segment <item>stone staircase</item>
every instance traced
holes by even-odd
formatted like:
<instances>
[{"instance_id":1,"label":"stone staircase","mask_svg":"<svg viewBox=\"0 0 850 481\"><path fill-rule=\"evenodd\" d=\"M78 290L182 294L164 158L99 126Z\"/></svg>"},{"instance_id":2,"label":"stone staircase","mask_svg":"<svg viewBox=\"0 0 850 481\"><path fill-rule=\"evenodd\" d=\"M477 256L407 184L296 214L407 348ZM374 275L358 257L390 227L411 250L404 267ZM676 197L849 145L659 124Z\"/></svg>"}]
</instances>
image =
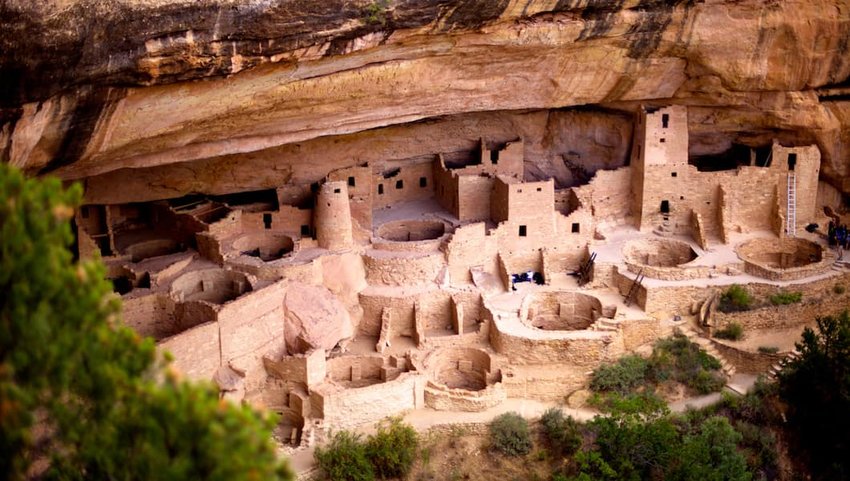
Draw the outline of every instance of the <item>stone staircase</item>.
<instances>
[{"instance_id":1,"label":"stone staircase","mask_svg":"<svg viewBox=\"0 0 850 481\"><path fill-rule=\"evenodd\" d=\"M604 317L601 317L587 328L590 330L595 331L601 331L614 332L619 331L620 327L620 323L613 319Z\"/></svg>"},{"instance_id":2,"label":"stone staircase","mask_svg":"<svg viewBox=\"0 0 850 481\"><path fill-rule=\"evenodd\" d=\"M776 379L779 372L784 368L786 364L793 360L798 358L802 354L795 349L789 353L770 368L767 374L768 378L772 380Z\"/></svg>"},{"instance_id":3,"label":"stone staircase","mask_svg":"<svg viewBox=\"0 0 850 481\"><path fill-rule=\"evenodd\" d=\"M700 348L720 362L722 371L730 378L736 374L736 370L734 366L727 361L713 345L710 340L702 336L690 326L678 326L678 330L690 340L700 346Z\"/></svg>"},{"instance_id":4,"label":"stone staircase","mask_svg":"<svg viewBox=\"0 0 850 481\"><path fill-rule=\"evenodd\" d=\"M664 213L662 223L654 229L653 228L653 233L660 236L667 237L674 235L675 233L670 225L669 215Z\"/></svg>"}]
</instances>

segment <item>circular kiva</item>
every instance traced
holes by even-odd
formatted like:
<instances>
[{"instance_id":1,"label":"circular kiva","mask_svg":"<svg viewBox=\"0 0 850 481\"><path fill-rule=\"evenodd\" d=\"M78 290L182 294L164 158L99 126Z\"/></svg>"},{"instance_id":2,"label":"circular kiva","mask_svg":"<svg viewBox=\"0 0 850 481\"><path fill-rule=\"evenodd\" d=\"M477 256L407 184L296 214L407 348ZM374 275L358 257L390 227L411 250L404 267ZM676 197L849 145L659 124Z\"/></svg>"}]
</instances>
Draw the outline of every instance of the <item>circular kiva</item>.
<instances>
[{"instance_id":1,"label":"circular kiva","mask_svg":"<svg viewBox=\"0 0 850 481\"><path fill-rule=\"evenodd\" d=\"M445 224L439 221L417 220L404 220L385 223L378 228L377 235L382 239L395 242L413 242L438 239L444 235L446 231Z\"/></svg>"},{"instance_id":2,"label":"circular kiva","mask_svg":"<svg viewBox=\"0 0 850 481\"><path fill-rule=\"evenodd\" d=\"M269 262L283 258L293 252L295 244L292 238L284 234L268 233L253 233L241 236L233 242L232 248L240 254L258 258L266 262Z\"/></svg>"},{"instance_id":3,"label":"circular kiva","mask_svg":"<svg viewBox=\"0 0 850 481\"><path fill-rule=\"evenodd\" d=\"M170 292L182 301L204 301L214 304L223 304L239 297L243 294L251 291L252 287L246 275L239 272L221 269L210 269L189 272L181 276L174 281Z\"/></svg>"}]
</instances>

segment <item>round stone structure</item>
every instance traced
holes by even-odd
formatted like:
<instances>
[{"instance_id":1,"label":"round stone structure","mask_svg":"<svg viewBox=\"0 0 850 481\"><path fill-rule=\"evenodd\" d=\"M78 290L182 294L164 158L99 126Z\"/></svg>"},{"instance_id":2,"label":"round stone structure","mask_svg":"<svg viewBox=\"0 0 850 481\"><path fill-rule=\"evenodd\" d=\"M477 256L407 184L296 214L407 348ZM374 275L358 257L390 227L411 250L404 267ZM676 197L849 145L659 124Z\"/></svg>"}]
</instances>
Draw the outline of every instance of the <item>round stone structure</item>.
<instances>
[{"instance_id":1,"label":"round stone structure","mask_svg":"<svg viewBox=\"0 0 850 481\"><path fill-rule=\"evenodd\" d=\"M224 304L239 297L244 293L252 291L252 287L248 278L244 273L223 269L208 269L188 272L176 279L171 286L171 294L181 301L203 301L213 304Z\"/></svg>"},{"instance_id":2,"label":"round stone structure","mask_svg":"<svg viewBox=\"0 0 850 481\"><path fill-rule=\"evenodd\" d=\"M649 238L630 241L623 248L623 259L630 271L634 273L641 273L647 277L668 280L679 280L699 278L708 276L710 270L709 266L697 266L692 264L699 256L690 244L681 240Z\"/></svg>"},{"instance_id":3,"label":"round stone structure","mask_svg":"<svg viewBox=\"0 0 850 481\"><path fill-rule=\"evenodd\" d=\"M398 221L388 222L380 226L377 231L377 235L382 239L397 242L414 242L418 241L438 239L446 233L445 223L439 221L425 220L402 220Z\"/></svg>"},{"instance_id":4,"label":"round stone structure","mask_svg":"<svg viewBox=\"0 0 850 481\"><path fill-rule=\"evenodd\" d=\"M827 256L820 244L801 238L757 238L741 243L736 250L737 254L744 262L746 272L752 275L772 280L792 280L810 276L826 270L832 261L831 255Z\"/></svg>"},{"instance_id":5,"label":"round stone structure","mask_svg":"<svg viewBox=\"0 0 850 481\"><path fill-rule=\"evenodd\" d=\"M438 250L448 232L446 224L438 220L414 220L398 220L385 223L376 228L375 235L372 240L373 246L378 249L390 251L401 251L422 252Z\"/></svg>"},{"instance_id":6,"label":"round stone structure","mask_svg":"<svg viewBox=\"0 0 850 481\"><path fill-rule=\"evenodd\" d=\"M467 347L446 347L430 354L427 361L430 379L425 388L425 402L427 406L439 410L481 411L501 403L507 396L501 382L501 371L495 367L490 354L482 349Z\"/></svg>"},{"instance_id":7,"label":"round stone structure","mask_svg":"<svg viewBox=\"0 0 850 481\"><path fill-rule=\"evenodd\" d=\"M126 250L126 254L130 255L132 262L136 263L150 258L168 255L184 251L186 249L179 243L172 239L153 239L136 243L129 246Z\"/></svg>"},{"instance_id":8,"label":"round stone structure","mask_svg":"<svg viewBox=\"0 0 850 481\"><path fill-rule=\"evenodd\" d=\"M536 292L525 297L520 311L521 319L527 324L538 329L552 331L564 331L583 330L589 328L599 317L603 316L603 308L600 300L594 296L578 292ZM616 311L608 313L612 318Z\"/></svg>"},{"instance_id":9,"label":"round stone structure","mask_svg":"<svg viewBox=\"0 0 850 481\"><path fill-rule=\"evenodd\" d=\"M294 239L286 235L277 233L268 233L263 232L257 233L246 234L233 241L232 248L241 254L258 258L265 262L269 262L283 258L287 256L293 252L295 245Z\"/></svg>"}]
</instances>

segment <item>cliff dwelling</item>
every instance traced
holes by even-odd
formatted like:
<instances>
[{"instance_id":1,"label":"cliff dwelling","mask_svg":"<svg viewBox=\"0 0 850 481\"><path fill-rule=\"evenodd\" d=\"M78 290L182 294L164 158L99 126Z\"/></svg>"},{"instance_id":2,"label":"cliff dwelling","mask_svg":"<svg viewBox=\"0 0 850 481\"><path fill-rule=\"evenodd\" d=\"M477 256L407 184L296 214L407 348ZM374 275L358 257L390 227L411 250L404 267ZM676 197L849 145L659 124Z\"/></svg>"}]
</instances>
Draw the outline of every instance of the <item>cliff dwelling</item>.
<instances>
[{"instance_id":1,"label":"cliff dwelling","mask_svg":"<svg viewBox=\"0 0 850 481\"><path fill-rule=\"evenodd\" d=\"M841 274L836 256L820 234L805 230L810 223L826 224L822 208L834 201L819 182L820 152L816 146L772 144L766 158L754 152L726 170L703 171L689 159L688 108L683 106L640 107L636 110L629 165L597 172L585 183L564 188L553 179L530 179L524 161L525 138L495 145L483 138L469 157L447 160L436 145L432 156L403 163L357 163L327 171L319 181L293 181L270 189L132 203L84 205L76 215L81 257L102 256L123 302L126 322L173 354L176 368L192 379L215 381L226 398L272 409L283 415L279 434L292 449L312 444L325 430L356 426L415 409L480 412L513 398L559 401L586 387L591 370L628 353L642 351L690 317L708 330L715 328L718 292L737 283L769 291L792 285L799 290L817 290Z\"/></svg>"}]
</instances>

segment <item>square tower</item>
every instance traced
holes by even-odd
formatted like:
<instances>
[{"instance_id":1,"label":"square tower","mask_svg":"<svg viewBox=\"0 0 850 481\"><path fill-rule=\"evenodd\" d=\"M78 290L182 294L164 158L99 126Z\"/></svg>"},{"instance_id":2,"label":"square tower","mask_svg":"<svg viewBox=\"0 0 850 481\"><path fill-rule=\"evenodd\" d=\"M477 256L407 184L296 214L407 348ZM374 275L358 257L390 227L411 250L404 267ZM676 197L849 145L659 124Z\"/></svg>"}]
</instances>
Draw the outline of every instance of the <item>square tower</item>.
<instances>
[{"instance_id":1,"label":"square tower","mask_svg":"<svg viewBox=\"0 0 850 481\"><path fill-rule=\"evenodd\" d=\"M637 117L631 161L633 176L632 189L635 199L633 214L640 229L645 229L672 216L680 216L684 220L691 212L680 211L675 202L680 196L680 191L686 187L688 171L688 125L687 106L669 106L655 109L641 108Z\"/></svg>"}]
</instances>

